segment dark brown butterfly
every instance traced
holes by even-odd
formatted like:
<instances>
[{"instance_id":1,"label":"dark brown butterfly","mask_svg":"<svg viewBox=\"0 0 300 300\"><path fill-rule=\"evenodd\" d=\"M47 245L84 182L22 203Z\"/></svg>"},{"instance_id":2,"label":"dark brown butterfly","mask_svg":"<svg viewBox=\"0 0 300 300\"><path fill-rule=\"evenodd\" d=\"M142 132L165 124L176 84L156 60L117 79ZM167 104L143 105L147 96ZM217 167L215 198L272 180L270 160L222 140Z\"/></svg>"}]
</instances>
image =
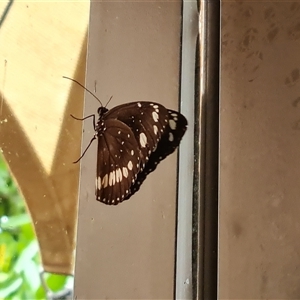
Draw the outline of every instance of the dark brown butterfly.
<instances>
[{"instance_id":1,"label":"dark brown butterfly","mask_svg":"<svg viewBox=\"0 0 300 300\"><path fill-rule=\"evenodd\" d=\"M64 77L74 81L80 85L95 97L99 101L101 105L98 109L98 121L94 114L81 119L73 117L78 120L84 120L88 118L93 118L93 121L95 133L89 144L81 156L75 163L82 158L93 141L98 138L97 164L96 185L96 199L101 202L111 205L115 205L123 201L128 199L138 190L148 174L156 169L157 164L177 148L187 128L187 120L183 115L175 111L167 109L159 103L142 101L123 104L115 107L109 110L105 107L103 107L99 99L78 82L70 78Z\"/></svg>"}]
</instances>

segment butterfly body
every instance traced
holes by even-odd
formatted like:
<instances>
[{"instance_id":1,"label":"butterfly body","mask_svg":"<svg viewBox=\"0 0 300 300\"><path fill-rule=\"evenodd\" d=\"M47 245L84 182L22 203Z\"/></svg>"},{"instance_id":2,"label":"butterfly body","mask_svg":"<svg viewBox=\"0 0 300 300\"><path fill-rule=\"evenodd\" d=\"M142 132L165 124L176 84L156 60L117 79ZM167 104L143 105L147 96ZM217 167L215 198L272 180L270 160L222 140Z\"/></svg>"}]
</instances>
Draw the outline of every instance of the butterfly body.
<instances>
[{"instance_id":1,"label":"butterfly body","mask_svg":"<svg viewBox=\"0 0 300 300\"><path fill-rule=\"evenodd\" d=\"M128 103L114 107L110 110L102 106L98 108L98 113L99 117L97 121L94 125L95 131L94 139L98 139L97 163L96 186L96 199L101 202L111 205L115 205L130 198L138 189L148 174L154 170L159 162L175 150L186 130L187 122L184 116L177 112L167 109L160 104L152 102L141 101Z\"/></svg>"}]
</instances>

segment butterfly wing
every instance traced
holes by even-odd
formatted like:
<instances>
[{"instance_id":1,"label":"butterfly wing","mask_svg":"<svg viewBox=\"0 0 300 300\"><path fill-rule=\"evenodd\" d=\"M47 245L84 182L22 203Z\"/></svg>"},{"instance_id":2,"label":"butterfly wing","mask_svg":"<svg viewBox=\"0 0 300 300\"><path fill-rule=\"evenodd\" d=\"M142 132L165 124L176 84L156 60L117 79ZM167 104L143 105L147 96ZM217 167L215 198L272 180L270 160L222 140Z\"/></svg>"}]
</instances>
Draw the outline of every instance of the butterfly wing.
<instances>
[{"instance_id":1,"label":"butterfly wing","mask_svg":"<svg viewBox=\"0 0 300 300\"><path fill-rule=\"evenodd\" d=\"M125 196L124 200L129 199L139 188L149 173L155 170L158 163L175 150L178 146L187 128L187 121L185 117L176 111L168 110L163 106L157 103L148 102L144 102L134 102L118 106L114 108L107 113L106 118L114 118L123 122L129 126L134 134L141 151L142 155L140 160L141 164L141 169L137 175L137 179L133 182L130 188L130 192Z\"/></svg>"},{"instance_id":2,"label":"butterfly wing","mask_svg":"<svg viewBox=\"0 0 300 300\"><path fill-rule=\"evenodd\" d=\"M142 154L141 161L141 167L144 168L151 154L156 147L162 136L168 123L168 113L167 109L163 106L157 103L141 101L142 102L134 102L121 105L116 107L112 109L105 115L105 119L115 119L119 120L124 123L130 127L134 135Z\"/></svg>"},{"instance_id":3,"label":"butterfly wing","mask_svg":"<svg viewBox=\"0 0 300 300\"><path fill-rule=\"evenodd\" d=\"M144 169L139 172L137 178L130 188L130 192L125 198L125 200L130 198L134 193L138 191L141 185L146 178L149 173L153 172L156 168L159 162L175 151L175 150L179 145L182 138L187 128L187 121L185 117L181 114L175 111L168 110L168 124L165 129L159 141L155 150L151 154L148 161L145 166Z\"/></svg>"},{"instance_id":4,"label":"butterfly wing","mask_svg":"<svg viewBox=\"0 0 300 300\"><path fill-rule=\"evenodd\" d=\"M98 148L96 186L96 199L102 203L115 205L127 198L130 193L130 186L134 183L138 173L140 172L140 160L143 156L140 152L139 147L131 129L126 124L115 119L109 119L105 121L105 127L102 131L98 133Z\"/></svg>"}]
</instances>

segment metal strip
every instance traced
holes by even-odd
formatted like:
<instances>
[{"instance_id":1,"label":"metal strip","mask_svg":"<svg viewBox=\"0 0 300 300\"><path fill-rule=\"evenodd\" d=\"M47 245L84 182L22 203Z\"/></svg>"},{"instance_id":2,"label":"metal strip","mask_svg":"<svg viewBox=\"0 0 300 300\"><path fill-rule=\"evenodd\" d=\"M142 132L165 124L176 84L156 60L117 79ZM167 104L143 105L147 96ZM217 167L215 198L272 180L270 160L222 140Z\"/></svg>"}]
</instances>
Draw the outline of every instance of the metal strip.
<instances>
[{"instance_id":1,"label":"metal strip","mask_svg":"<svg viewBox=\"0 0 300 300\"><path fill-rule=\"evenodd\" d=\"M177 239L176 284L176 299L217 299L217 254L218 232L218 159L219 127L219 51L220 1L200 1L200 12L199 25L200 29L199 44L199 51L196 47L198 18L197 17L197 2L183 2L182 62L181 93L181 111L189 120L189 130L181 144L179 156L178 220Z\"/></svg>"},{"instance_id":2,"label":"metal strip","mask_svg":"<svg viewBox=\"0 0 300 300\"><path fill-rule=\"evenodd\" d=\"M188 118L189 126L187 132L182 141L179 153L178 180L178 202L177 225L177 242L176 265L176 276L175 299L192 299L193 290L192 287L192 233L193 193L193 178L194 156L194 115L195 109L194 105L195 93L195 68L196 46L198 31L198 16L197 1L183 1L182 48L181 93L181 112Z\"/></svg>"},{"instance_id":3,"label":"metal strip","mask_svg":"<svg viewBox=\"0 0 300 300\"><path fill-rule=\"evenodd\" d=\"M218 272L217 267L218 239L218 167L219 145L219 80L220 14L220 0L206 0L201 2L200 17L200 91L200 107L199 111L200 127L200 131L201 155L199 163L200 177L199 186L194 188L199 192L196 199L198 204L198 215L200 219L198 223L198 240L197 251L198 255L197 268L197 278L196 299L217 299L217 276Z\"/></svg>"}]
</instances>

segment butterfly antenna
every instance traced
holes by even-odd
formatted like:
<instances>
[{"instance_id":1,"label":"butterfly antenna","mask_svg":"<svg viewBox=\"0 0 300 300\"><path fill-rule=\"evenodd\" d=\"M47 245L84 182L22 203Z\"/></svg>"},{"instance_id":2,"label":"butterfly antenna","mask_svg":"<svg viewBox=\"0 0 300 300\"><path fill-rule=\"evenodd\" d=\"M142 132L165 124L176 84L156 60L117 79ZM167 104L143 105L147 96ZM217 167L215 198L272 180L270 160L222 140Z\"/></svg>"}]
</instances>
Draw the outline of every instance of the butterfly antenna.
<instances>
[{"instance_id":1,"label":"butterfly antenna","mask_svg":"<svg viewBox=\"0 0 300 300\"><path fill-rule=\"evenodd\" d=\"M114 96L111 96L105 106L105 109L110 102L113 97Z\"/></svg>"},{"instance_id":2,"label":"butterfly antenna","mask_svg":"<svg viewBox=\"0 0 300 300\"><path fill-rule=\"evenodd\" d=\"M80 86L85 90L97 100L98 100L98 101L101 105L102 106L103 106L102 103L99 98L84 86L79 82L77 80L64 76L62 77L70 80L76 83Z\"/></svg>"}]
</instances>

